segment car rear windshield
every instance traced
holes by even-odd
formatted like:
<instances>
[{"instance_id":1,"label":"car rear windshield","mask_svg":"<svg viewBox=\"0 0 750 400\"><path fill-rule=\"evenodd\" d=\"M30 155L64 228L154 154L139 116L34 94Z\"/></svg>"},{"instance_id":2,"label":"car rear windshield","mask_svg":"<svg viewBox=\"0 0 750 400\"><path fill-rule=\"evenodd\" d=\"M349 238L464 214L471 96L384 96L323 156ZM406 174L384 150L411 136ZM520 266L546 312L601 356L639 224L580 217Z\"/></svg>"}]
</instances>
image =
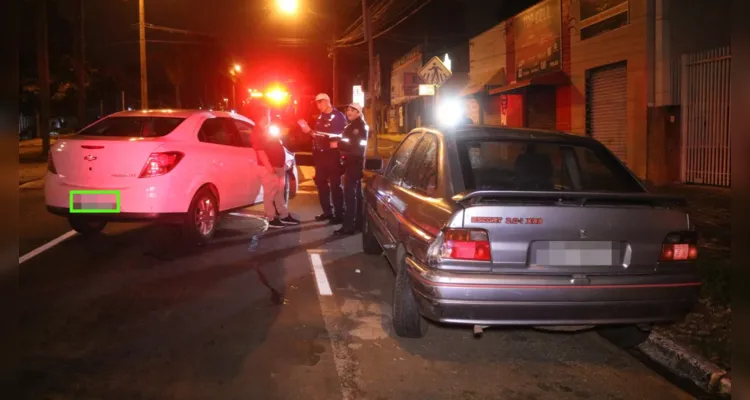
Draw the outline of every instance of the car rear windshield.
<instances>
[{"instance_id":1,"label":"car rear windshield","mask_svg":"<svg viewBox=\"0 0 750 400\"><path fill-rule=\"evenodd\" d=\"M79 134L87 136L122 137L143 137L143 138L164 136L170 133L185 120L185 118L169 117L108 117L82 130Z\"/></svg>"},{"instance_id":2,"label":"car rear windshield","mask_svg":"<svg viewBox=\"0 0 750 400\"><path fill-rule=\"evenodd\" d=\"M575 143L533 140L479 139L467 139L456 142L466 189L471 190L545 191L604 192L644 192L643 188L624 166L602 146L594 144L588 145Z\"/></svg>"}]
</instances>

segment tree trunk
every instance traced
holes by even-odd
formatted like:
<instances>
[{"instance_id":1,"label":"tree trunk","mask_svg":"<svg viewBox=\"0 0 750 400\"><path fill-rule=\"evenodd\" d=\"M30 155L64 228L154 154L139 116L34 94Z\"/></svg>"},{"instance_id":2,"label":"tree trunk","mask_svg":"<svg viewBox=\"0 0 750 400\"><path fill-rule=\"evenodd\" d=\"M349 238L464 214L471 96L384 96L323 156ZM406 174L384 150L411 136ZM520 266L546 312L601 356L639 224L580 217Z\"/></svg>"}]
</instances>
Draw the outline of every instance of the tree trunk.
<instances>
[{"instance_id":1,"label":"tree trunk","mask_svg":"<svg viewBox=\"0 0 750 400\"><path fill-rule=\"evenodd\" d=\"M175 89L175 93L176 107L178 109L182 108L181 104L181 100L180 89L181 85L180 84L176 84L174 85Z\"/></svg>"},{"instance_id":2,"label":"tree trunk","mask_svg":"<svg viewBox=\"0 0 750 400\"><path fill-rule=\"evenodd\" d=\"M86 124L86 62L84 12L84 0L75 0L77 8L75 16L76 18L76 44L75 48L76 54L76 63L75 61L77 84L78 88L77 107L78 129L82 129Z\"/></svg>"},{"instance_id":3,"label":"tree trunk","mask_svg":"<svg viewBox=\"0 0 750 400\"><path fill-rule=\"evenodd\" d=\"M39 95L40 105L40 119L39 123L40 133L42 137L42 154L45 158L49 154L50 144L50 78L48 52L47 0L37 0L36 23L37 59L40 91Z\"/></svg>"}]
</instances>

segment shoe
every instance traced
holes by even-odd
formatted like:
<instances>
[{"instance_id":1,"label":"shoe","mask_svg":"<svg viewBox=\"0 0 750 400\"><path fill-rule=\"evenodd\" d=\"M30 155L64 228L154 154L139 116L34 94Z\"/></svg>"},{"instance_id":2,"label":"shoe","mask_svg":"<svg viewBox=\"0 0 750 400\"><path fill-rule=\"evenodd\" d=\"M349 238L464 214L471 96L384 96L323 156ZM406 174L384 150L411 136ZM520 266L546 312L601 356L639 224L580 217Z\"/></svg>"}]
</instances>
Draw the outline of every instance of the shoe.
<instances>
[{"instance_id":1,"label":"shoe","mask_svg":"<svg viewBox=\"0 0 750 400\"><path fill-rule=\"evenodd\" d=\"M342 217L334 216L329 220L329 225L339 225L343 223L343 219Z\"/></svg>"},{"instance_id":2,"label":"shoe","mask_svg":"<svg viewBox=\"0 0 750 400\"><path fill-rule=\"evenodd\" d=\"M276 229L283 228L286 226L279 218L274 218L273 220L269 221L268 226L270 228Z\"/></svg>"},{"instance_id":3,"label":"shoe","mask_svg":"<svg viewBox=\"0 0 750 400\"><path fill-rule=\"evenodd\" d=\"M324 221L329 220L334 217L333 216L329 214L322 214L315 217L315 221L321 222Z\"/></svg>"},{"instance_id":4,"label":"shoe","mask_svg":"<svg viewBox=\"0 0 750 400\"><path fill-rule=\"evenodd\" d=\"M285 218L281 219L281 222L286 225L299 225L300 223L301 222L290 215Z\"/></svg>"},{"instance_id":5,"label":"shoe","mask_svg":"<svg viewBox=\"0 0 750 400\"><path fill-rule=\"evenodd\" d=\"M344 236L354 235L356 232L352 229L344 228L342 228L335 231L334 232L335 235Z\"/></svg>"}]
</instances>

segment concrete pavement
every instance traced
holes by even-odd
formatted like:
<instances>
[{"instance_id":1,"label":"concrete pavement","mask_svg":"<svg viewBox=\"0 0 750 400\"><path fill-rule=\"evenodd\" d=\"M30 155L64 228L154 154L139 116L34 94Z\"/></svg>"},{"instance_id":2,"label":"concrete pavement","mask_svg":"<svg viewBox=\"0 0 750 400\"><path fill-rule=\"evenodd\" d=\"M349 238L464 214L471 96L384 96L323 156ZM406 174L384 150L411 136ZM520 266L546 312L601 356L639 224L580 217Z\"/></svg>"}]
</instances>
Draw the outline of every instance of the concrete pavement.
<instances>
[{"instance_id":1,"label":"concrete pavement","mask_svg":"<svg viewBox=\"0 0 750 400\"><path fill-rule=\"evenodd\" d=\"M515 329L491 329L476 340L469 329L431 325L427 336L419 341L396 338L390 327L392 272L383 257L362 254L359 235L341 239L330 235L335 228L311 221L318 210L315 193L305 189L290 205L304 222L301 226L267 233L256 206L226 218L214 242L202 248L185 248L171 227L141 224L111 224L100 238L73 237L20 265L20 310L25 352L20 380L23 398L56 398L315 399L682 399L693 398L593 333L561 334ZM20 218L26 224L21 241L27 249L68 230L63 219L43 215L40 190L27 190Z\"/></svg>"}]
</instances>

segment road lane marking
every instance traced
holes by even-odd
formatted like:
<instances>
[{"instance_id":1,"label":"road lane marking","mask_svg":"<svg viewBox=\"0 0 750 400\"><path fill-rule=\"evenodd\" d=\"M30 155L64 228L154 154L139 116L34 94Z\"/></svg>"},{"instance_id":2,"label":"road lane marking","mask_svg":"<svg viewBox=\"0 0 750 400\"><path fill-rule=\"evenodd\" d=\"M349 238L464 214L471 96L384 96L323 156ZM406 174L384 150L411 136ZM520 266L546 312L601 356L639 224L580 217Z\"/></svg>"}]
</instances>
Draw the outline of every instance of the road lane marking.
<instances>
[{"instance_id":1,"label":"road lane marking","mask_svg":"<svg viewBox=\"0 0 750 400\"><path fill-rule=\"evenodd\" d=\"M19 264L21 264L49 249L77 234L74 230L68 232L39 247L35 249L30 252L25 254L19 258Z\"/></svg>"},{"instance_id":2,"label":"road lane marking","mask_svg":"<svg viewBox=\"0 0 750 400\"><path fill-rule=\"evenodd\" d=\"M309 254L311 262L313 267L313 271L315 276L318 289L320 295L325 296L332 296L332 291L324 269L320 253L310 252Z\"/></svg>"},{"instance_id":3,"label":"road lane marking","mask_svg":"<svg viewBox=\"0 0 750 400\"><path fill-rule=\"evenodd\" d=\"M354 351L356 346L351 346L349 335L339 329L342 322L342 316L338 305L332 294L324 269L321 254L328 252L323 249L312 249L308 252L319 289L318 299L324 323L331 345L336 372L338 376L343 400L358 400L364 397L361 391L361 379L358 359ZM323 282L317 278L322 277Z\"/></svg>"}]
</instances>

